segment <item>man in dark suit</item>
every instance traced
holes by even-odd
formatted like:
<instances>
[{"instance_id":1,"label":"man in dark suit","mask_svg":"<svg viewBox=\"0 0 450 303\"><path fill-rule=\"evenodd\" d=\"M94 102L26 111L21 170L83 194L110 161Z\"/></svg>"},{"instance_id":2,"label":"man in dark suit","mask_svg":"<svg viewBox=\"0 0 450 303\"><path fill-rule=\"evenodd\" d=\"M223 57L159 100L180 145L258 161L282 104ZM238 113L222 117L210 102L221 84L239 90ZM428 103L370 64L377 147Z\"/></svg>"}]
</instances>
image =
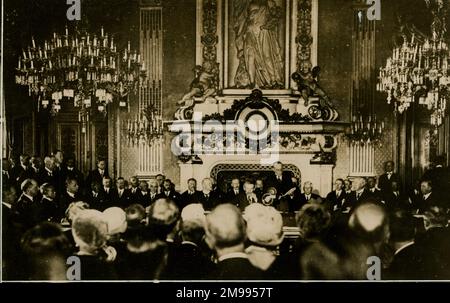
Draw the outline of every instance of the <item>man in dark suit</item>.
<instances>
[{"instance_id":1,"label":"man in dark suit","mask_svg":"<svg viewBox=\"0 0 450 303\"><path fill-rule=\"evenodd\" d=\"M163 183L163 189L161 193L162 197L169 199L175 202L176 206L180 208L180 202L179 200L180 196L178 192L174 189L174 186L170 179L165 179Z\"/></svg>"},{"instance_id":2,"label":"man in dark suit","mask_svg":"<svg viewBox=\"0 0 450 303\"><path fill-rule=\"evenodd\" d=\"M202 182L202 191L199 195L199 201L203 206L205 210L211 210L216 206L221 203L221 198L219 194L215 191L212 190L212 185L213 187L212 180L209 178L204 178Z\"/></svg>"},{"instance_id":3,"label":"man in dark suit","mask_svg":"<svg viewBox=\"0 0 450 303\"><path fill-rule=\"evenodd\" d=\"M292 189L294 186L292 183L292 173L289 171L285 171L282 163L280 162L275 162L273 165L273 171L271 175L269 176L268 181L268 187L274 187L276 188L278 197L285 195L288 191Z\"/></svg>"},{"instance_id":4,"label":"man in dark suit","mask_svg":"<svg viewBox=\"0 0 450 303\"><path fill-rule=\"evenodd\" d=\"M398 209L398 208L406 210L411 210L413 206L412 201L410 204L408 197L406 196L400 191L399 186L397 181L393 180L391 184L391 192L386 193L383 197L382 199L387 209L390 210Z\"/></svg>"},{"instance_id":5,"label":"man in dark suit","mask_svg":"<svg viewBox=\"0 0 450 303\"><path fill-rule=\"evenodd\" d=\"M417 247L414 242L415 234L416 232L414 218L409 211L402 210L396 210L390 217L389 223L390 227L390 245L394 251L394 256L384 277L381 277L385 280L419 280L422 278L420 272L421 270L418 268L419 258Z\"/></svg>"},{"instance_id":6,"label":"man in dark suit","mask_svg":"<svg viewBox=\"0 0 450 303\"><path fill-rule=\"evenodd\" d=\"M239 195L242 191L240 183L240 180L237 178L233 178L231 181L230 185L230 189L227 192L225 196L225 199L227 203L229 203L236 204Z\"/></svg>"},{"instance_id":7,"label":"man in dark suit","mask_svg":"<svg viewBox=\"0 0 450 303\"><path fill-rule=\"evenodd\" d=\"M86 180L86 184L91 184L94 182L101 184L103 183L103 178L105 177L109 177L109 175L106 168L106 161L101 159L97 161L97 168L91 171L88 176Z\"/></svg>"},{"instance_id":8,"label":"man in dark suit","mask_svg":"<svg viewBox=\"0 0 450 303\"><path fill-rule=\"evenodd\" d=\"M135 176L134 176L130 178L130 199L132 203L138 203L139 201L139 194L140 190L139 185L139 179Z\"/></svg>"},{"instance_id":9,"label":"man in dark suit","mask_svg":"<svg viewBox=\"0 0 450 303\"><path fill-rule=\"evenodd\" d=\"M235 200L235 205L243 212L247 206L253 203L257 203L260 202L254 192L254 185L252 180L246 180L244 183L243 187L244 191L239 194Z\"/></svg>"},{"instance_id":10,"label":"man in dark suit","mask_svg":"<svg viewBox=\"0 0 450 303\"><path fill-rule=\"evenodd\" d=\"M29 169L30 172L29 177L39 182L39 177L41 174L43 168L42 167L42 162L40 157L38 156L33 156L32 158L31 156L30 163L31 165Z\"/></svg>"},{"instance_id":11,"label":"man in dark suit","mask_svg":"<svg viewBox=\"0 0 450 303\"><path fill-rule=\"evenodd\" d=\"M60 206L59 208L61 212L61 216L64 216L65 212L69 205L73 202L82 201L82 197L79 193L79 186L77 180L68 178L66 181L66 191L60 195Z\"/></svg>"},{"instance_id":12,"label":"man in dark suit","mask_svg":"<svg viewBox=\"0 0 450 303\"><path fill-rule=\"evenodd\" d=\"M337 211L341 209L342 205L346 195L344 191L344 180L340 178L337 178L335 182L335 189L328 194L326 198L326 202L329 210L332 211Z\"/></svg>"},{"instance_id":13,"label":"man in dark suit","mask_svg":"<svg viewBox=\"0 0 450 303\"><path fill-rule=\"evenodd\" d=\"M379 177L378 184L379 189L381 190L383 194L391 191L392 181L394 180L400 183L400 179L397 173L394 172L394 162L392 161L386 161L384 167L385 172Z\"/></svg>"},{"instance_id":14,"label":"man in dark suit","mask_svg":"<svg viewBox=\"0 0 450 303\"><path fill-rule=\"evenodd\" d=\"M367 180L367 188L371 196L375 199L381 201L383 196L381 190L379 190L376 186L376 181L375 177L368 177ZM392 184L391 187L392 189Z\"/></svg>"},{"instance_id":15,"label":"man in dark suit","mask_svg":"<svg viewBox=\"0 0 450 303\"><path fill-rule=\"evenodd\" d=\"M83 188L84 178L82 172L75 167L75 160L73 157L69 157L71 158L68 158L66 164L62 169L62 174L64 181L68 178L72 179L76 179L80 187ZM86 185L90 186L90 183Z\"/></svg>"},{"instance_id":16,"label":"man in dark suit","mask_svg":"<svg viewBox=\"0 0 450 303\"><path fill-rule=\"evenodd\" d=\"M11 177L14 181L16 185L20 188L21 183L26 179L29 177L29 172L30 174L29 167L29 162L30 158L27 154L23 154L19 156L19 161L18 165L15 165L11 170Z\"/></svg>"},{"instance_id":17,"label":"man in dark suit","mask_svg":"<svg viewBox=\"0 0 450 303\"><path fill-rule=\"evenodd\" d=\"M189 214L195 214L194 217L185 216L183 210L180 226L181 243L175 246L169 255L165 274L163 279L176 280L198 280L207 278L211 273L215 267L214 263L210 259L206 257L206 253L201 249L204 245L204 238L205 234L204 225L205 221L203 209L197 205L188 205L186 209Z\"/></svg>"},{"instance_id":18,"label":"man in dark suit","mask_svg":"<svg viewBox=\"0 0 450 303\"><path fill-rule=\"evenodd\" d=\"M305 181L303 187L303 193L300 194L298 203L292 208L293 212L298 210L304 205L311 202L312 201L320 201L320 196L314 193L313 192L313 186L311 182L309 181Z\"/></svg>"},{"instance_id":19,"label":"man in dark suit","mask_svg":"<svg viewBox=\"0 0 450 303\"><path fill-rule=\"evenodd\" d=\"M131 205L130 202L130 193L129 189L126 188L125 179L121 177L119 177L116 182L116 188L112 190L111 196L112 206L116 206L124 209Z\"/></svg>"},{"instance_id":20,"label":"man in dark suit","mask_svg":"<svg viewBox=\"0 0 450 303\"><path fill-rule=\"evenodd\" d=\"M254 192L256 195L258 199L258 201L261 201L262 199L262 197L265 193L264 183L262 179L257 179L255 183L255 188Z\"/></svg>"},{"instance_id":21,"label":"man in dark suit","mask_svg":"<svg viewBox=\"0 0 450 303\"><path fill-rule=\"evenodd\" d=\"M196 179L192 178L190 178L187 183L188 185L188 189L180 195L180 205L179 207L181 211L185 206L186 206L192 203L199 203L199 197L200 193L197 189L197 183Z\"/></svg>"},{"instance_id":22,"label":"man in dark suit","mask_svg":"<svg viewBox=\"0 0 450 303\"><path fill-rule=\"evenodd\" d=\"M49 183L55 187L57 191L57 194L61 193L61 190L59 186L60 176L54 171L55 167L55 163L53 158L47 155L44 159L44 168L41 172L39 176L39 181L38 179L39 184ZM58 191L59 189L60 191L59 193Z\"/></svg>"},{"instance_id":23,"label":"man in dark suit","mask_svg":"<svg viewBox=\"0 0 450 303\"><path fill-rule=\"evenodd\" d=\"M141 180L139 183L139 191L137 192L138 198L135 202L142 205L143 207L147 207L153 203L158 197L158 192L157 194L158 187L157 183L155 179L151 179L153 180L150 180L150 191L149 189L149 185L147 181Z\"/></svg>"},{"instance_id":24,"label":"man in dark suit","mask_svg":"<svg viewBox=\"0 0 450 303\"><path fill-rule=\"evenodd\" d=\"M417 201L418 205L415 206L415 207L421 215L422 214L431 206L440 206L446 208L447 208L447 206L445 202L444 203L445 199L440 199L434 191L433 188L433 184L431 180L422 180L421 185L421 195L422 193L420 200Z\"/></svg>"},{"instance_id":25,"label":"man in dark suit","mask_svg":"<svg viewBox=\"0 0 450 303\"><path fill-rule=\"evenodd\" d=\"M292 213L300 209L301 190L299 187L297 178L293 177L292 176L293 184L293 188L288 191L281 199L280 197L279 203L277 207L279 211L291 212Z\"/></svg>"},{"instance_id":26,"label":"man in dark suit","mask_svg":"<svg viewBox=\"0 0 450 303\"><path fill-rule=\"evenodd\" d=\"M422 280L450 280L450 257L449 253L450 249L450 230L447 226L449 220L446 208L439 205L431 205L424 211L424 226L426 230L425 233L419 234L416 237L415 243L419 252L419 264L422 276Z\"/></svg>"},{"instance_id":27,"label":"man in dark suit","mask_svg":"<svg viewBox=\"0 0 450 303\"><path fill-rule=\"evenodd\" d=\"M372 197L366 187L366 181L363 177L358 177L353 180L352 185L354 189L351 193L346 196L345 201L343 207L342 206L343 211L348 211L355 208L360 204L370 198Z\"/></svg>"},{"instance_id":28,"label":"man in dark suit","mask_svg":"<svg viewBox=\"0 0 450 303\"><path fill-rule=\"evenodd\" d=\"M155 175L157 176L155 177L158 184L158 194L160 194L163 190L163 186L165 178L166 179L165 175L161 174L157 174L159 175Z\"/></svg>"},{"instance_id":29,"label":"man in dark suit","mask_svg":"<svg viewBox=\"0 0 450 303\"><path fill-rule=\"evenodd\" d=\"M244 251L245 246L244 244L246 237L246 225L239 209L235 206L227 203L218 206L206 217L206 241L210 247L215 251L218 258L217 266L211 275L209 279L226 280L257 280L262 278L262 271L252 265Z\"/></svg>"},{"instance_id":30,"label":"man in dark suit","mask_svg":"<svg viewBox=\"0 0 450 303\"><path fill-rule=\"evenodd\" d=\"M106 199L103 193L101 184L96 182L94 182L90 185L90 189L91 189L87 195L87 201L91 209L95 209L101 211L105 210L108 207Z\"/></svg>"},{"instance_id":31,"label":"man in dark suit","mask_svg":"<svg viewBox=\"0 0 450 303\"><path fill-rule=\"evenodd\" d=\"M61 219L61 215L62 211L59 210L59 204L56 199L56 191L53 185L46 183L44 183L40 188L42 195L37 211L39 219L39 222L45 221L49 221L59 223Z\"/></svg>"},{"instance_id":32,"label":"man in dark suit","mask_svg":"<svg viewBox=\"0 0 450 303\"><path fill-rule=\"evenodd\" d=\"M113 194L112 181L110 177L108 176L104 176L102 182L102 188L101 190L105 200L107 207L111 207L113 204L112 198Z\"/></svg>"},{"instance_id":33,"label":"man in dark suit","mask_svg":"<svg viewBox=\"0 0 450 303\"><path fill-rule=\"evenodd\" d=\"M38 183L34 180L30 179L26 179L22 182L21 187L22 193L17 202L13 205L11 209L13 213L17 216L17 220L20 225L26 230L32 227L38 223L35 216L35 208L34 204L39 203L36 200L39 190Z\"/></svg>"}]
</instances>

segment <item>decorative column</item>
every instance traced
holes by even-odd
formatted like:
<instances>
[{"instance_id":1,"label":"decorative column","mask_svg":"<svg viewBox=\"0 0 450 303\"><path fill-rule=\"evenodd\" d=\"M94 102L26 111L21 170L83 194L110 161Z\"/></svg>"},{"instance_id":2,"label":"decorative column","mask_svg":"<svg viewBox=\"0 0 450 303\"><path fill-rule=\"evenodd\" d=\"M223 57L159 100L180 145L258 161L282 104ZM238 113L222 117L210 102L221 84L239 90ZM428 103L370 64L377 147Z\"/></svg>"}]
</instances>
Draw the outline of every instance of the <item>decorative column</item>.
<instances>
[{"instance_id":1,"label":"decorative column","mask_svg":"<svg viewBox=\"0 0 450 303\"><path fill-rule=\"evenodd\" d=\"M375 21L367 19L367 6L365 0L355 0L353 10L353 23L352 38L353 44L352 63L353 61L352 76L351 109L351 117L359 113L363 115L372 116L374 112L375 98L375 27ZM375 175L374 164L374 146L366 144L363 146L356 144L350 146L350 155L349 176L371 176Z\"/></svg>"},{"instance_id":2,"label":"decorative column","mask_svg":"<svg viewBox=\"0 0 450 303\"><path fill-rule=\"evenodd\" d=\"M162 89L163 47L163 33L162 10L162 0L142 0L140 11L140 53L143 59L147 73L146 81L147 85L139 90L139 105L138 112L140 113L148 106L152 105L158 110L158 114L161 114L162 108ZM138 176L151 176L162 172L163 156L162 149L163 143L159 141L155 141L151 146L145 144L139 145L139 155Z\"/></svg>"}]
</instances>

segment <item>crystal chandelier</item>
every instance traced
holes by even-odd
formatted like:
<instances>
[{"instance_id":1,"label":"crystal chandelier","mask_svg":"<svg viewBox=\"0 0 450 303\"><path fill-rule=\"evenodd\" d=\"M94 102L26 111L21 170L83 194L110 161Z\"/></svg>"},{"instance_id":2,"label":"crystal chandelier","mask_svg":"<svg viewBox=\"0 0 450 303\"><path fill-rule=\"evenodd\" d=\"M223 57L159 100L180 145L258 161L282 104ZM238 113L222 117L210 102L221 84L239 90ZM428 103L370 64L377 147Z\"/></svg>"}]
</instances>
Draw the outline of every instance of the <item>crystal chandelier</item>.
<instances>
[{"instance_id":1,"label":"crystal chandelier","mask_svg":"<svg viewBox=\"0 0 450 303\"><path fill-rule=\"evenodd\" d=\"M159 113L158 109L153 105L149 105L140 113L142 114L136 116L135 119L129 119L125 121L126 128L125 132L128 144L128 145L133 146L141 144L146 144L151 145L156 141L161 139L163 135L163 121L162 117Z\"/></svg>"},{"instance_id":2,"label":"crystal chandelier","mask_svg":"<svg viewBox=\"0 0 450 303\"><path fill-rule=\"evenodd\" d=\"M50 109L50 114L55 115L60 111L63 98L73 101L74 106L79 108L80 116L80 121L86 121L86 116L92 107L106 115L107 105L115 101L122 107L127 107L129 92L137 90L138 86L143 84L146 72L144 63L137 52L131 50L129 41L127 49L118 50L112 35L105 34L102 26L100 35L92 34L85 32L76 32L70 36L67 27L63 36L54 32L51 41L45 41L43 45L37 46L33 37L32 45L22 52L22 56L19 58L16 77L16 83L28 87L29 95L38 98L38 108Z\"/></svg>"},{"instance_id":3,"label":"crystal chandelier","mask_svg":"<svg viewBox=\"0 0 450 303\"><path fill-rule=\"evenodd\" d=\"M428 109L432 111L430 121L433 126L439 126L442 122L445 115L447 101L449 98L449 90L450 78L448 75L448 60L450 55L448 46L445 37L447 31L446 26L446 17L448 10L448 5L447 1L439 0L425 0L433 15L433 20L431 26L432 37L426 37L419 35L403 33L403 44L393 49L392 55L388 58L384 67L380 68L377 90L383 92L387 92L387 104L393 103L395 112L402 113L409 108L412 103L418 100L419 104L426 105Z\"/></svg>"},{"instance_id":4,"label":"crystal chandelier","mask_svg":"<svg viewBox=\"0 0 450 303\"><path fill-rule=\"evenodd\" d=\"M350 132L345 135L346 137L352 145L360 144L362 146L366 145L381 146L381 142L385 126L383 121L377 121L376 115L372 115L364 116L359 114L353 116L351 126Z\"/></svg>"}]
</instances>

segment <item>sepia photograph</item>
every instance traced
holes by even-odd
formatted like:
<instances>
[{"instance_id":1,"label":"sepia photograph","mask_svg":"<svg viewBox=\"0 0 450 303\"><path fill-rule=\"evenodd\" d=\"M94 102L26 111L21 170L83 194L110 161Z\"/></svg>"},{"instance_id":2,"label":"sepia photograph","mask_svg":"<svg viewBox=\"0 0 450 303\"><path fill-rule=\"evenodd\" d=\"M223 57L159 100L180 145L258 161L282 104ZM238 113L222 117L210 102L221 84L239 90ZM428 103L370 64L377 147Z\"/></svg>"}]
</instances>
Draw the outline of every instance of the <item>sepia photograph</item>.
<instances>
[{"instance_id":1,"label":"sepia photograph","mask_svg":"<svg viewBox=\"0 0 450 303\"><path fill-rule=\"evenodd\" d=\"M411 281L450 281L450 110L450 0L7 0L1 3L1 199L1 282L197 282L274 282L386 281L399 283ZM213 290L184 284L169 295L175 298L216 301L222 298L271 298L277 291L277 283L258 288L246 283L239 283Z\"/></svg>"}]
</instances>

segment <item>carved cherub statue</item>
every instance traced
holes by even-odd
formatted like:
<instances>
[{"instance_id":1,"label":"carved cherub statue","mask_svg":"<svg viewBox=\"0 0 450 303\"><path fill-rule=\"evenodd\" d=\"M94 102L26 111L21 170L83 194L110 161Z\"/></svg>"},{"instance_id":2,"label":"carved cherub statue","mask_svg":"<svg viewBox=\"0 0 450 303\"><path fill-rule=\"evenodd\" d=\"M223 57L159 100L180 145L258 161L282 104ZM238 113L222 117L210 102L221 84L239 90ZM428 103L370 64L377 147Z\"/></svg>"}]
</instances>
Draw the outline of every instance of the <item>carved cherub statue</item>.
<instances>
[{"instance_id":1,"label":"carved cherub statue","mask_svg":"<svg viewBox=\"0 0 450 303\"><path fill-rule=\"evenodd\" d=\"M326 105L327 106L332 107L330 99L324 91L318 84L318 78L320 71L320 66L316 66L307 72L294 72L292 75L292 79L297 83L299 92L300 92L304 101L304 105L308 107L309 101L309 96L319 96L320 100L322 106ZM323 101L326 104L322 104Z\"/></svg>"},{"instance_id":2,"label":"carved cherub statue","mask_svg":"<svg viewBox=\"0 0 450 303\"><path fill-rule=\"evenodd\" d=\"M202 66L197 65L194 69L195 77L190 86L190 91L183 96L181 100L177 102L179 105L188 106L192 106L194 102L194 97L201 97L203 101L212 96L217 92L218 86L218 68L216 63L209 61L204 61Z\"/></svg>"}]
</instances>

